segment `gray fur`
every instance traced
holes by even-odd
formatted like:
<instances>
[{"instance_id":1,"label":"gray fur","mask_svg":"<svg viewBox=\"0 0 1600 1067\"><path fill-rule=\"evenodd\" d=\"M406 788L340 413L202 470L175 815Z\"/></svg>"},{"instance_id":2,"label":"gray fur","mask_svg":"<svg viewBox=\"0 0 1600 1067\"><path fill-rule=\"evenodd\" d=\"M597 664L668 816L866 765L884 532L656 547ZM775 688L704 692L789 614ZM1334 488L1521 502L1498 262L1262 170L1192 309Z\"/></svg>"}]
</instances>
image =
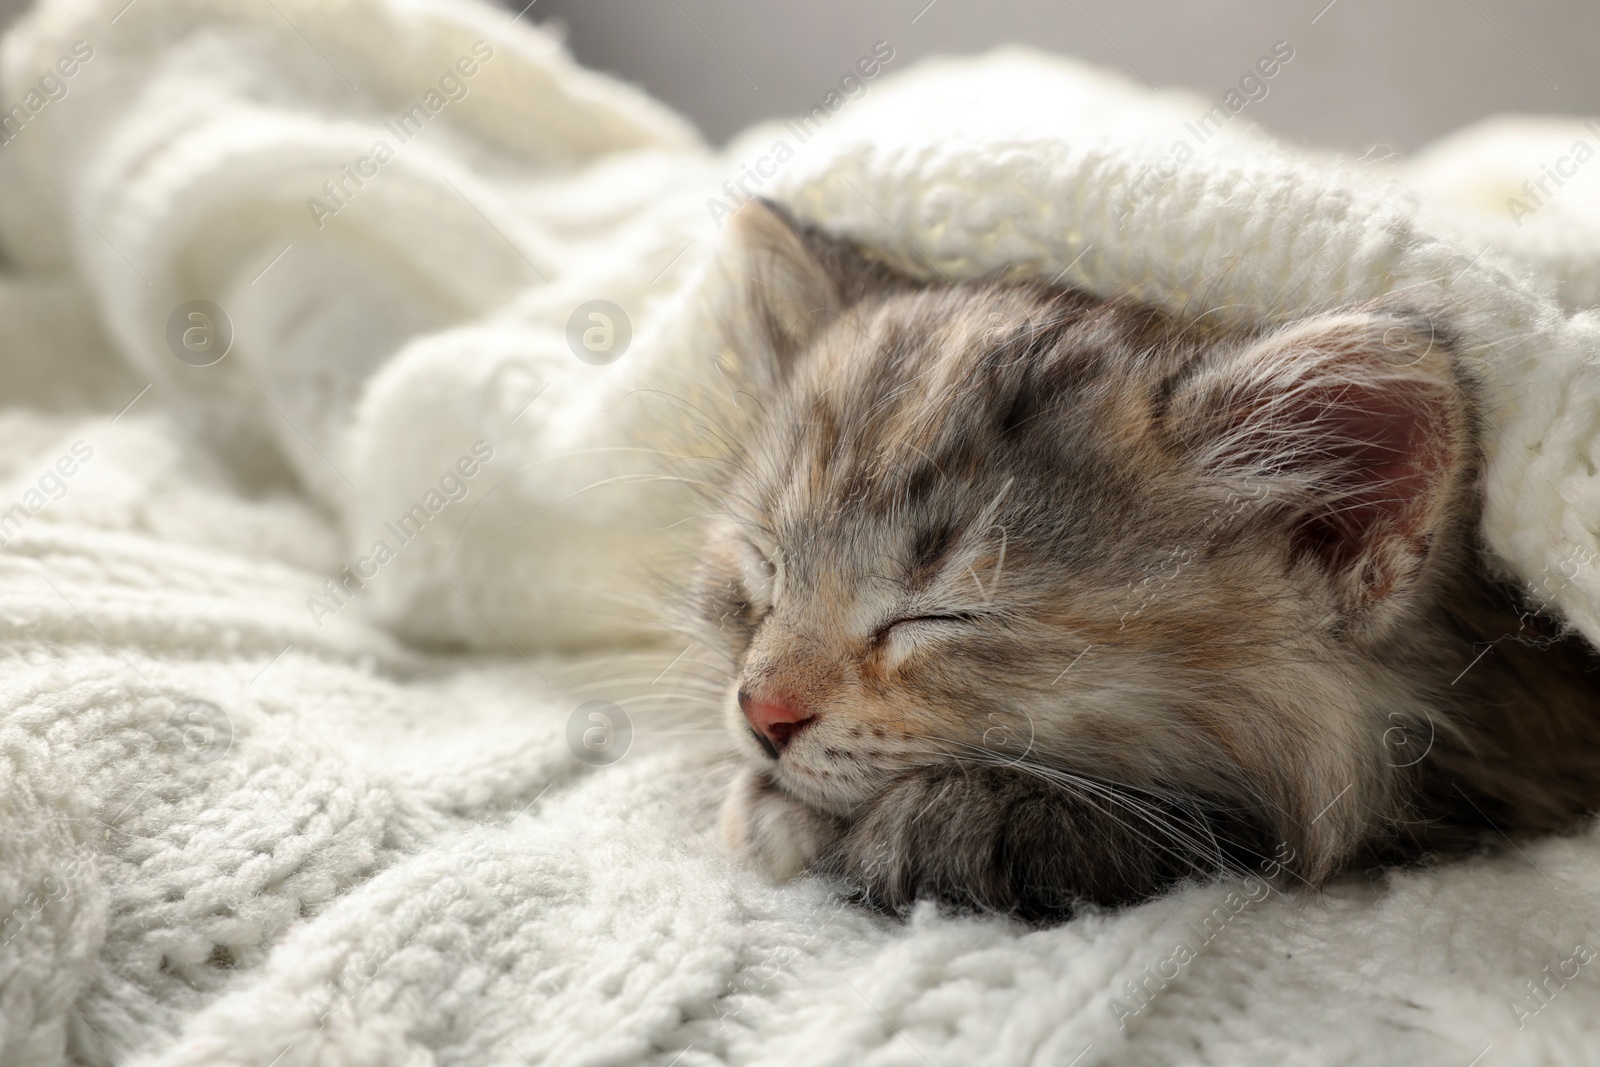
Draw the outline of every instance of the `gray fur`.
<instances>
[{"instance_id":1,"label":"gray fur","mask_svg":"<svg viewBox=\"0 0 1600 1067\"><path fill-rule=\"evenodd\" d=\"M1470 388L1435 317L1394 305L1356 308L1262 331L1231 331L1072 290L984 282L930 287L903 277L763 204L744 209L729 264L748 294L727 325L732 360L750 394L694 591L702 638L729 657L727 718L747 767L724 809L724 832L740 852L779 878L810 866L843 879L872 904L896 910L923 896L1040 919L1069 913L1077 902L1130 903L1184 878L1288 854L1287 871L1313 885L1360 858L1414 856L1420 848L1463 841L1496 816L1512 826L1557 830L1600 802L1600 705L1586 647L1525 614L1476 541L1480 460ZM779 758L752 739L733 696L740 688L779 692L817 714ZM1487 639L1511 637L1459 679Z\"/></svg>"}]
</instances>

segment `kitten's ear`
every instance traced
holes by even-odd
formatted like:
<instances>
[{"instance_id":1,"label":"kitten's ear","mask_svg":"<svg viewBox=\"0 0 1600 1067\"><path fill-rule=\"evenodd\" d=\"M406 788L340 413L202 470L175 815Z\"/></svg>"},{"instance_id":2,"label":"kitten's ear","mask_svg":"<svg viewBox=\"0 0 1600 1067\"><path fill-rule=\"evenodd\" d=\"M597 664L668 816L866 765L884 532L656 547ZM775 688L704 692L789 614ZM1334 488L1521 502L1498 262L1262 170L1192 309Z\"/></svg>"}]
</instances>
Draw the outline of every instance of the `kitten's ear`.
<instances>
[{"instance_id":1,"label":"kitten's ear","mask_svg":"<svg viewBox=\"0 0 1600 1067\"><path fill-rule=\"evenodd\" d=\"M729 237L722 251L721 266L732 296L722 315L725 339L733 351L741 374L754 385L773 386L788 377L798 359L818 333L841 312L876 287L893 284L896 277L888 269L865 258L853 246L797 221L773 201L754 199L742 206L731 219Z\"/></svg>"},{"instance_id":2,"label":"kitten's ear","mask_svg":"<svg viewBox=\"0 0 1600 1067\"><path fill-rule=\"evenodd\" d=\"M1208 472L1222 476L1236 491L1264 498L1287 519L1296 549L1323 562L1344 611L1355 614L1404 590L1423 567L1436 536L1459 500L1472 449L1466 403L1445 342L1423 312L1357 311L1317 317L1274 332L1194 379L1174 401L1174 423Z\"/></svg>"}]
</instances>

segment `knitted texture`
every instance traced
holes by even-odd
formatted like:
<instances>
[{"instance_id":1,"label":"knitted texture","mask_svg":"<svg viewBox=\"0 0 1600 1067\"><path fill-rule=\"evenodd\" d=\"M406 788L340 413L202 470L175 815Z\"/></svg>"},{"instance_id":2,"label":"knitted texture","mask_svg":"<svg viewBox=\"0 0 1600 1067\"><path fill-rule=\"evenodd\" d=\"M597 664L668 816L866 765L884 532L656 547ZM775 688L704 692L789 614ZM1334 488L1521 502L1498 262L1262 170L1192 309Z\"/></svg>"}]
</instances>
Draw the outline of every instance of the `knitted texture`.
<instances>
[{"instance_id":1,"label":"knitted texture","mask_svg":"<svg viewBox=\"0 0 1600 1067\"><path fill-rule=\"evenodd\" d=\"M1293 898L1249 880L1189 887L1141 907L1038 930L924 908L903 924L860 912L812 880L770 888L726 860L711 828L728 767L716 716L649 608L645 579L686 547L698 508L677 455L716 455L717 405L730 402L714 320L733 287L717 256L722 223L738 196L759 191L929 279L1012 271L1193 311L1277 319L1397 291L1448 318L1482 384L1491 455L1486 536L1541 604L1600 639L1595 456L1600 233L1583 173L1523 220L1501 202L1588 132L1579 122L1509 123L1459 135L1399 169L1336 163L1278 147L1237 118L1202 141L1187 127L1210 106L1021 51L884 73L811 128L770 123L714 153L678 118L637 91L574 65L552 38L502 10L426 0L49 0L12 31L0 52L0 102L21 107L0 147L0 239L11 265L0 284L0 590L0 1064L268 1065L1262 1063L1587 1062L1600 987L1592 972L1600 847L1589 833ZM621 358L599 366L578 357L573 312L597 299L622 309L632 338ZM593 698L627 709L633 735L621 759L599 767L583 741ZM210 363L218 316L188 317L194 300L221 311L232 346Z\"/></svg>"}]
</instances>

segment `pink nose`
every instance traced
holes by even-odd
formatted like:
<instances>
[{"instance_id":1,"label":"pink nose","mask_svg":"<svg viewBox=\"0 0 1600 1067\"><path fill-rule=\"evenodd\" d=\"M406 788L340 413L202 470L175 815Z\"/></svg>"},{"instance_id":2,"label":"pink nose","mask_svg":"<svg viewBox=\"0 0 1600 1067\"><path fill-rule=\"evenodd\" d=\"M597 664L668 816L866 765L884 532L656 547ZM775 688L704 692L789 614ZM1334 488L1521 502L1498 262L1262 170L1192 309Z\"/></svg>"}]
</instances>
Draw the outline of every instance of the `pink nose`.
<instances>
[{"instance_id":1,"label":"pink nose","mask_svg":"<svg viewBox=\"0 0 1600 1067\"><path fill-rule=\"evenodd\" d=\"M796 703L779 698L755 697L742 690L738 697L741 709L752 731L769 755L775 759L787 746L793 737L813 721L815 717Z\"/></svg>"}]
</instances>

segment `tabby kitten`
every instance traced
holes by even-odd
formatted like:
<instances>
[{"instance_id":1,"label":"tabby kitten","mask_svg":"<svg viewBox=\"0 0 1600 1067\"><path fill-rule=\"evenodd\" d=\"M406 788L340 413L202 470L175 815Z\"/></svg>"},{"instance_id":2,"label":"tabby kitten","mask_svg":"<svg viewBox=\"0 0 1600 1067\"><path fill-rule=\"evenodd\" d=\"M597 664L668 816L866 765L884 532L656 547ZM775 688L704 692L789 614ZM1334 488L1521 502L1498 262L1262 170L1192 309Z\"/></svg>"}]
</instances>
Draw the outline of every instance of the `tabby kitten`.
<instances>
[{"instance_id":1,"label":"tabby kitten","mask_svg":"<svg viewBox=\"0 0 1600 1067\"><path fill-rule=\"evenodd\" d=\"M841 878L871 904L898 911L922 896L1039 919L1069 914L1077 904L1134 902L1185 878L1262 861L1314 886L1352 862L1394 858L1469 839L1481 828L1556 830L1600 803L1600 696L1587 647L1522 608L1476 537L1482 464L1469 378L1430 315L1392 303L1353 307L1254 332L1172 317L1140 304L1035 284L916 282L760 201L738 214L725 268L744 296L726 322L728 347L749 402L695 585L703 639L728 655L727 718L743 763L724 805L722 832L738 853L779 880L811 868Z\"/></svg>"}]
</instances>

